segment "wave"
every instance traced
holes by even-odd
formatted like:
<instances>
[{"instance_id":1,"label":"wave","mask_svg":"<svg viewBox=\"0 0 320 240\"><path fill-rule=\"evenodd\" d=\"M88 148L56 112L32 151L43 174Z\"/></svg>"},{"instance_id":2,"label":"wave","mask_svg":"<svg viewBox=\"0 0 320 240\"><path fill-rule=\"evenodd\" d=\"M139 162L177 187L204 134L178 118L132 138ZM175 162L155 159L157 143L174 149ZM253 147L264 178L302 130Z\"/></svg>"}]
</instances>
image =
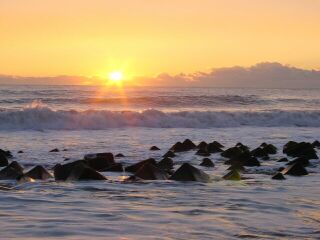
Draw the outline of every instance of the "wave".
<instances>
[{"instance_id":1,"label":"wave","mask_svg":"<svg viewBox=\"0 0 320 240\"><path fill-rule=\"evenodd\" d=\"M222 128L246 126L269 127L320 127L320 111L286 111L282 110L262 111L187 111L165 112L153 109L140 112L136 111L119 111L97 110L89 110L83 111L69 110L65 111L61 110L54 110L48 107L39 105L33 105L21 110L4 110L0 112L0 130L100 130L113 128L132 127L165 128Z\"/></svg>"}]
</instances>

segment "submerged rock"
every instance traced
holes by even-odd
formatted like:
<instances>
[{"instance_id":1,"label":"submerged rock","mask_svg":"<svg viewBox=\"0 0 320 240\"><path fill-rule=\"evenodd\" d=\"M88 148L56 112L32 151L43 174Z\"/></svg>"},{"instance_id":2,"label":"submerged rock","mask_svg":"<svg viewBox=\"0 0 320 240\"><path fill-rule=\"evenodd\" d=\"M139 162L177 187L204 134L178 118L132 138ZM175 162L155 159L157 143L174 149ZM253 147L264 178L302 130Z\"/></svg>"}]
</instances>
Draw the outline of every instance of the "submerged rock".
<instances>
[{"instance_id":1,"label":"submerged rock","mask_svg":"<svg viewBox=\"0 0 320 240\"><path fill-rule=\"evenodd\" d=\"M186 139L183 143L179 142L178 142L172 146L170 150L174 151L175 152L179 152L188 151L193 149L197 147L196 146L190 139Z\"/></svg>"},{"instance_id":2,"label":"submerged rock","mask_svg":"<svg viewBox=\"0 0 320 240\"><path fill-rule=\"evenodd\" d=\"M277 161L278 162L288 162L288 159L286 158L282 158Z\"/></svg>"},{"instance_id":3,"label":"submerged rock","mask_svg":"<svg viewBox=\"0 0 320 240\"><path fill-rule=\"evenodd\" d=\"M313 147L316 148L320 148L320 142L317 140L315 140L312 144Z\"/></svg>"},{"instance_id":4,"label":"submerged rock","mask_svg":"<svg viewBox=\"0 0 320 240\"><path fill-rule=\"evenodd\" d=\"M306 166L310 165L309 159L305 157L299 157L293 160L286 164L288 165L292 165L296 163L300 163L301 165L305 167Z\"/></svg>"},{"instance_id":5,"label":"submerged rock","mask_svg":"<svg viewBox=\"0 0 320 240\"><path fill-rule=\"evenodd\" d=\"M129 166L125 168L125 171L134 173L138 171L143 165L148 163L153 165L156 166L157 164L156 160L152 158L151 158L144 160Z\"/></svg>"},{"instance_id":6,"label":"submerged rock","mask_svg":"<svg viewBox=\"0 0 320 240\"><path fill-rule=\"evenodd\" d=\"M200 142L197 146L198 149L204 149L202 150L206 149L206 146L209 145L205 142L204 141Z\"/></svg>"},{"instance_id":7,"label":"submerged rock","mask_svg":"<svg viewBox=\"0 0 320 240\"><path fill-rule=\"evenodd\" d=\"M175 153L171 152L173 151L169 151L162 156L165 158L167 157L172 158L176 156Z\"/></svg>"},{"instance_id":8,"label":"submerged rock","mask_svg":"<svg viewBox=\"0 0 320 240\"><path fill-rule=\"evenodd\" d=\"M2 154L7 158L12 158L13 156L11 152L12 151L0 149L0 154Z\"/></svg>"},{"instance_id":9,"label":"submerged rock","mask_svg":"<svg viewBox=\"0 0 320 240\"><path fill-rule=\"evenodd\" d=\"M313 145L310 143L304 142L296 143L298 142L289 141L288 143L284 145L283 152L289 156L294 157L305 157L311 159L318 159L318 157L315 150Z\"/></svg>"},{"instance_id":10,"label":"submerged rock","mask_svg":"<svg viewBox=\"0 0 320 240\"><path fill-rule=\"evenodd\" d=\"M223 179L226 180L230 180L237 181L241 180L241 176L239 172L236 170L231 170L230 172L223 176Z\"/></svg>"},{"instance_id":11,"label":"submerged rock","mask_svg":"<svg viewBox=\"0 0 320 240\"><path fill-rule=\"evenodd\" d=\"M176 170L172 176L171 175L170 180L181 181L192 181L205 182L209 182L210 180L210 179L209 175L199 169L196 168L188 163L184 163L180 168Z\"/></svg>"},{"instance_id":12,"label":"submerged rock","mask_svg":"<svg viewBox=\"0 0 320 240\"><path fill-rule=\"evenodd\" d=\"M162 160L157 163L157 167L164 170L168 171L172 169L173 169L174 163L172 159L167 157L168 158L163 158Z\"/></svg>"},{"instance_id":13,"label":"submerged rock","mask_svg":"<svg viewBox=\"0 0 320 240\"><path fill-rule=\"evenodd\" d=\"M165 171L160 169L153 164L149 163L146 163L136 172L134 176L144 180L167 180L169 176Z\"/></svg>"},{"instance_id":14,"label":"submerged rock","mask_svg":"<svg viewBox=\"0 0 320 240\"><path fill-rule=\"evenodd\" d=\"M228 169L227 167L227 170L236 170L240 172L241 172L245 171L245 167L243 165L239 164L235 164L231 165Z\"/></svg>"},{"instance_id":15,"label":"submerged rock","mask_svg":"<svg viewBox=\"0 0 320 240\"><path fill-rule=\"evenodd\" d=\"M52 175L44 168L40 165L38 165L36 166L25 174L24 174L25 176L30 178L35 179L45 180L49 178L52 178Z\"/></svg>"},{"instance_id":16,"label":"submerged rock","mask_svg":"<svg viewBox=\"0 0 320 240\"><path fill-rule=\"evenodd\" d=\"M65 181L68 177L75 166L79 164L86 164L86 161L84 160L78 160L70 163L64 164L63 165L59 164L55 165L54 170L54 174L55 180L60 180Z\"/></svg>"},{"instance_id":17,"label":"submerged rock","mask_svg":"<svg viewBox=\"0 0 320 240\"><path fill-rule=\"evenodd\" d=\"M251 151L251 154L255 157L264 157L268 156L268 152L263 148L261 147L259 147Z\"/></svg>"},{"instance_id":18,"label":"submerged rock","mask_svg":"<svg viewBox=\"0 0 320 240\"><path fill-rule=\"evenodd\" d=\"M211 153L215 153L222 152L224 151L219 147L219 144L212 142L214 143L209 143L206 147L207 152Z\"/></svg>"},{"instance_id":19,"label":"submerged rock","mask_svg":"<svg viewBox=\"0 0 320 240\"><path fill-rule=\"evenodd\" d=\"M115 164L114 158L112 153L106 152L108 153L100 153L88 155L85 156L85 160L86 160L88 166L98 171L108 168Z\"/></svg>"},{"instance_id":20,"label":"submerged rock","mask_svg":"<svg viewBox=\"0 0 320 240\"><path fill-rule=\"evenodd\" d=\"M50 152L59 152L59 149L56 148L49 151Z\"/></svg>"},{"instance_id":21,"label":"submerged rock","mask_svg":"<svg viewBox=\"0 0 320 240\"><path fill-rule=\"evenodd\" d=\"M285 175L300 176L307 175L308 173L306 169L304 168L302 164L298 163L294 163L293 165L289 165L288 167L283 170L282 171L281 173Z\"/></svg>"},{"instance_id":22,"label":"submerged rock","mask_svg":"<svg viewBox=\"0 0 320 240\"><path fill-rule=\"evenodd\" d=\"M238 147L232 147L228 149L226 149L223 153L222 151L221 156L228 158L233 158L239 156L242 152L243 154L243 150Z\"/></svg>"},{"instance_id":23,"label":"submerged rock","mask_svg":"<svg viewBox=\"0 0 320 240\"><path fill-rule=\"evenodd\" d=\"M204 158L200 164L200 166L210 167L214 167L215 166L213 162L212 163L211 159L207 158Z\"/></svg>"},{"instance_id":24,"label":"submerged rock","mask_svg":"<svg viewBox=\"0 0 320 240\"><path fill-rule=\"evenodd\" d=\"M4 154L0 152L0 167L3 167L8 165L9 163L7 158Z\"/></svg>"},{"instance_id":25,"label":"submerged rock","mask_svg":"<svg viewBox=\"0 0 320 240\"><path fill-rule=\"evenodd\" d=\"M0 180L13 180L18 179L22 174L23 176L23 172L18 169L16 169L10 166L8 166L4 168L0 171Z\"/></svg>"},{"instance_id":26,"label":"submerged rock","mask_svg":"<svg viewBox=\"0 0 320 240\"><path fill-rule=\"evenodd\" d=\"M119 153L114 156L118 158L126 157L121 153Z\"/></svg>"},{"instance_id":27,"label":"submerged rock","mask_svg":"<svg viewBox=\"0 0 320 240\"><path fill-rule=\"evenodd\" d=\"M199 149L195 154L201 156L206 157L211 155L207 150L203 149Z\"/></svg>"},{"instance_id":28,"label":"submerged rock","mask_svg":"<svg viewBox=\"0 0 320 240\"><path fill-rule=\"evenodd\" d=\"M152 151L157 151L161 149L156 146L153 146L149 149Z\"/></svg>"},{"instance_id":29,"label":"submerged rock","mask_svg":"<svg viewBox=\"0 0 320 240\"><path fill-rule=\"evenodd\" d=\"M12 161L8 166L13 168L20 172L23 172L24 169L23 168L17 161Z\"/></svg>"},{"instance_id":30,"label":"submerged rock","mask_svg":"<svg viewBox=\"0 0 320 240\"><path fill-rule=\"evenodd\" d=\"M19 154L24 153L21 149L20 151L16 152Z\"/></svg>"},{"instance_id":31,"label":"submerged rock","mask_svg":"<svg viewBox=\"0 0 320 240\"><path fill-rule=\"evenodd\" d=\"M67 181L80 181L87 180L85 181L92 180L106 180L106 177L101 174L87 165L83 163L80 163L75 166L74 166L67 179Z\"/></svg>"},{"instance_id":32,"label":"submerged rock","mask_svg":"<svg viewBox=\"0 0 320 240\"><path fill-rule=\"evenodd\" d=\"M273 180L285 180L286 179L281 172L279 172L274 175L272 177Z\"/></svg>"},{"instance_id":33,"label":"submerged rock","mask_svg":"<svg viewBox=\"0 0 320 240\"><path fill-rule=\"evenodd\" d=\"M260 162L254 157L252 156L250 152L242 152L241 154L237 156L232 158L229 160L225 161L225 164L234 165L243 166L247 166L251 167L256 166L260 166Z\"/></svg>"}]
</instances>

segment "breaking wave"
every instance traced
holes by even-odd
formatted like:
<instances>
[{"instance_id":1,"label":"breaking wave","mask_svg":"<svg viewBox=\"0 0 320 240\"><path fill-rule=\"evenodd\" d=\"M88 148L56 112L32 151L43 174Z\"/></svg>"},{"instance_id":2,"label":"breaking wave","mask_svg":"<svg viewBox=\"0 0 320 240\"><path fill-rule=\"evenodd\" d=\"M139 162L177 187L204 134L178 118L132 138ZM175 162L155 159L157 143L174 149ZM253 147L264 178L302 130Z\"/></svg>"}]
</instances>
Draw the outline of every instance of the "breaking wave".
<instances>
[{"instance_id":1,"label":"breaking wave","mask_svg":"<svg viewBox=\"0 0 320 240\"><path fill-rule=\"evenodd\" d=\"M316 110L312 111L287 111L283 110L261 111L187 111L165 112L153 109L140 112L136 111L119 111L97 110L75 111L77 110L54 110L46 106L39 105L30 106L21 110L2 110L0 113L0 130L100 130L112 128L133 127L166 128L213 128L249 126L266 127L320 127L320 111Z\"/></svg>"}]
</instances>

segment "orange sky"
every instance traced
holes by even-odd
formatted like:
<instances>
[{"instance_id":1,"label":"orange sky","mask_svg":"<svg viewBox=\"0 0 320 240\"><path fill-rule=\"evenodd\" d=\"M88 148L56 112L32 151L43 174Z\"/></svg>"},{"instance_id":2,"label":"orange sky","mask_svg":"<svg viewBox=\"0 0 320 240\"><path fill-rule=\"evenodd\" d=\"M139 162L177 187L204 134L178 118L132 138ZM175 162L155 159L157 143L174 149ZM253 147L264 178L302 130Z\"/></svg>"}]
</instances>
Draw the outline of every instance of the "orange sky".
<instances>
[{"instance_id":1,"label":"orange sky","mask_svg":"<svg viewBox=\"0 0 320 240\"><path fill-rule=\"evenodd\" d=\"M276 61L301 67L319 69L320 51L320 1L312 0L196 0L119 0L115 1L101 0L0 0L0 74L35 76L49 76L62 74L83 76L104 75L113 70L123 70L126 76L150 76L165 72L172 74L182 72L186 73L218 67L238 65L247 66L262 61Z\"/></svg>"}]
</instances>

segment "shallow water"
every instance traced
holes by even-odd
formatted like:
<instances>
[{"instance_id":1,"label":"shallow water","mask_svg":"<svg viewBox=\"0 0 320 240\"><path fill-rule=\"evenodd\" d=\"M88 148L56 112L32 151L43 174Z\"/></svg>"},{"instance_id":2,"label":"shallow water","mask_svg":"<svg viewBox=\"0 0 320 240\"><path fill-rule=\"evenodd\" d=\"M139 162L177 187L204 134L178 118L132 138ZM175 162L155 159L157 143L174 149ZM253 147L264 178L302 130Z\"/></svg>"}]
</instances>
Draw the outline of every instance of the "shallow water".
<instances>
[{"instance_id":1,"label":"shallow water","mask_svg":"<svg viewBox=\"0 0 320 240\"><path fill-rule=\"evenodd\" d=\"M13 189L0 191L0 220L2 227L1 238L6 239L13 237L27 239L59 238L70 239L87 239L91 237L105 239L233 239L243 238L282 239L295 238L316 239L320 237L320 212L319 187L320 181L319 160L313 160L315 167L308 168L310 175L302 177L289 177L284 181L275 181L270 179L272 173L283 164L272 161L262 161L262 167L252 169L245 176L250 179L239 182L221 181L227 167L218 153L211 156L217 166L210 170L203 168L214 180L210 183L184 183L168 181L151 181L143 183L122 183L121 178L129 174L105 173L109 180L105 182L72 182L64 183L51 181L27 183L17 185L13 182L7 182ZM127 157L116 159L127 164L149 157L159 158L173 143L189 138L196 142L203 140L217 140L229 147L240 141L254 148L265 141L281 147L289 139L295 140L314 141L320 134L320 128L265 128L244 127L240 128L180 129L130 128L93 131L2 131L0 137L3 148L12 149L17 161L27 165L42 164L50 168L56 163L62 162L64 157L79 158L87 153L104 151L121 152ZM202 158L190 152L180 154L173 160L178 164L186 161L198 166ZM156 145L163 150L153 153L148 150L151 145ZM69 150L56 153L48 153L51 149L56 148ZM17 150L23 150L24 154L18 154ZM278 160L280 153L272 157Z\"/></svg>"}]
</instances>

